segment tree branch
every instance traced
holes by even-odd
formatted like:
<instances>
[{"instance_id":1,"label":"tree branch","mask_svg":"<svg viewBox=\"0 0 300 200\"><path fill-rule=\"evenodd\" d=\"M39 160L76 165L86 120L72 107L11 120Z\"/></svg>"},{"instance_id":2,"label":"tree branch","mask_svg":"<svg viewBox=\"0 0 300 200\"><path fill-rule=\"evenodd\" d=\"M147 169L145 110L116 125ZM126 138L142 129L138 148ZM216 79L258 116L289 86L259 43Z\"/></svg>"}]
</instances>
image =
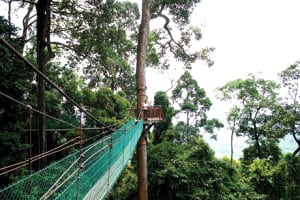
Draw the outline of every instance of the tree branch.
<instances>
[{"instance_id":1,"label":"tree branch","mask_svg":"<svg viewBox=\"0 0 300 200\"><path fill-rule=\"evenodd\" d=\"M34 20L33 22L29 23L30 19L32 19L33 16L30 17L31 12L33 11L34 5L32 4L30 4L28 8L27 12L23 19L23 32L21 37L24 41L26 39L27 35L27 31L30 26L36 21Z\"/></svg>"},{"instance_id":2,"label":"tree branch","mask_svg":"<svg viewBox=\"0 0 300 200\"><path fill-rule=\"evenodd\" d=\"M33 35L33 36L29 38L24 41L26 43L30 41L37 36L35 35Z\"/></svg>"},{"instance_id":3,"label":"tree branch","mask_svg":"<svg viewBox=\"0 0 300 200\"><path fill-rule=\"evenodd\" d=\"M52 41L50 44L59 45L57 46L62 46L62 47L70 50L75 52L77 55L82 56L84 56L82 54L73 47L63 43L59 42Z\"/></svg>"},{"instance_id":4,"label":"tree branch","mask_svg":"<svg viewBox=\"0 0 300 200\"><path fill-rule=\"evenodd\" d=\"M171 84L170 88L165 91L165 93L169 92L173 87L174 89L175 84L174 86L174 80L171 79L169 74L168 72L168 76Z\"/></svg>"},{"instance_id":5,"label":"tree branch","mask_svg":"<svg viewBox=\"0 0 300 200\"><path fill-rule=\"evenodd\" d=\"M164 6L163 4L160 10L157 14L153 14L151 18L155 18L160 17L164 19L165 21L165 23L163 27L167 32L170 38L170 39L167 43L171 50L172 51L173 49L171 45L172 41L175 45L176 43L176 46L180 48L184 54L186 56L190 59L192 59L192 57L185 51L184 47L177 42L174 38L173 35L168 26L170 22L170 20L166 15L162 14L162 12L164 8L165 4Z\"/></svg>"}]
</instances>

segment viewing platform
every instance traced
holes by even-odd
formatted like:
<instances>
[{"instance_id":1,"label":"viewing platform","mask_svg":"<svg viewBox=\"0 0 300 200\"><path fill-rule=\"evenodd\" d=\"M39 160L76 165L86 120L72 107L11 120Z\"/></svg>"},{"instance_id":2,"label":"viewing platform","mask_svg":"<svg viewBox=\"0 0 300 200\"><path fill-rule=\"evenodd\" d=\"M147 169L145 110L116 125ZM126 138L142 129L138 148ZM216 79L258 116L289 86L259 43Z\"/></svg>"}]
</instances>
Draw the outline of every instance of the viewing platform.
<instances>
[{"instance_id":1,"label":"viewing platform","mask_svg":"<svg viewBox=\"0 0 300 200\"><path fill-rule=\"evenodd\" d=\"M158 123L162 121L164 121L164 114L161 106L148 106L144 108L143 107L142 113L142 117L140 117L144 120L144 124L149 124Z\"/></svg>"},{"instance_id":2,"label":"viewing platform","mask_svg":"<svg viewBox=\"0 0 300 200\"><path fill-rule=\"evenodd\" d=\"M136 114L138 117L137 118L144 121L142 122L146 125L153 124L161 122L165 120L165 117L161 106L157 105L159 106L147 106L143 107L142 111L137 115L137 110L132 108L131 107L131 112L136 113Z\"/></svg>"}]
</instances>

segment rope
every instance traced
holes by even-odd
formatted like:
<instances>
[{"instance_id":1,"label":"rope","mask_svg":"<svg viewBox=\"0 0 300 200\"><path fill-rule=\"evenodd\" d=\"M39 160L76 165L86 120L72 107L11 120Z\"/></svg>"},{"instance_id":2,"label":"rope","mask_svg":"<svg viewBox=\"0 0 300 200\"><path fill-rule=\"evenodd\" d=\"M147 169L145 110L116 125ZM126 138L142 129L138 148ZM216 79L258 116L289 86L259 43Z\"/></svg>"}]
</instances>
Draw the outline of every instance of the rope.
<instances>
[{"instance_id":1,"label":"rope","mask_svg":"<svg viewBox=\"0 0 300 200\"><path fill-rule=\"evenodd\" d=\"M12 46L1 36L0 37L0 42L5 46L20 59L35 72L41 77L49 84L54 88L63 96L67 99L75 106L89 117L95 121L99 124L109 129L112 129L104 124L98 120L98 119L88 112L74 100L61 89L54 83L43 73L40 71L32 64L21 54Z\"/></svg>"},{"instance_id":2,"label":"rope","mask_svg":"<svg viewBox=\"0 0 300 200\"><path fill-rule=\"evenodd\" d=\"M107 130L106 132L103 132L98 135L92 136L84 140L83 139L83 143L87 143L88 141L93 140L97 138L102 137L106 135L107 132L108 134Z\"/></svg>"},{"instance_id":3,"label":"rope","mask_svg":"<svg viewBox=\"0 0 300 200\"><path fill-rule=\"evenodd\" d=\"M82 153L78 155L80 155L65 171L57 180L49 189L41 198L42 199L47 199L52 194L60 188L63 184L56 186L59 182L72 168L75 164L81 160L84 155L99 143L96 143L90 147L85 151ZM77 172L82 169L85 163L86 163L92 158L104 149L107 147L105 147L97 151L89 157L77 168L76 172ZM74 172L69 176L67 178L68 180L74 176L75 174L75 172ZM65 181L63 183L67 181L65 179Z\"/></svg>"},{"instance_id":4,"label":"rope","mask_svg":"<svg viewBox=\"0 0 300 200\"><path fill-rule=\"evenodd\" d=\"M79 142L75 142L77 143L74 143L70 145L56 151L54 151L50 153L48 153L44 155L40 156L40 155L31 161L33 161L34 162L42 158L52 155L67 149L71 147L75 146L79 144Z\"/></svg>"},{"instance_id":5,"label":"rope","mask_svg":"<svg viewBox=\"0 0 300 200\"><path fill-rule=\"evenodd\" d=\"M66 146L66 145L78 139L80 137L77 137L53 149L38 155L27 159L21 162L11 165L1 168L0 167L0 172L3 171L5 172L0 173L0 177L1 176L10 172L14 171L23 167L27 165L31 162L32 163L46 156L53 155L51 154L57 153L69 148L78 144L79 144L78 142L68 146ZM61 148L64 146L65 146L67 147ZM10 169L11 168L13 169Z\"/></svg>"},{"instance_id":6,"label":"rope","mask_svg":"<svg viewBox=\"0 0 300 200\"><path fill-rule=\"evenodd\" d=\"M76 170L76 171L69 175L66 180L61 183L60 185L56 186L62 178L66 175L68 171L70 171L73 166L78 162L81 160L84 155L84 153L79 155L81 156L75 160L70 166L57 180L49 189L41 198L42 199L47 199L52 194L60 188L63 184L64 183L75 175L75 173L76 172L78 173L83 167L84 169L84 164L86 163L93 157L106 148L106 147L103 148L97 151L93 154L80 165ZM86 152L90 150L92 148L89 148Z\"/></svg>"},{"instance_id":7,"label":"rope","mask_svg":"<svg viewBox=\"0 0 300 200\"><path fill-rule=\"evenodd\" d=\"M58 131L62 132L73 131L79 130L79 128L75 127L77 128L56 128L46 129L47 132L53 132ZM102 130L106 128L101 127L94 127L88 128L88 127L86 128L82 128L83 131L89 131L98 130ZM39 130L37 129L32 129L33 132L37 132ZM25 129L22 131L29 131L29 129ZM111 131L106 131L106 133L110 132Z\"/></svg>"},{"instance_id":8,"label":"rope","mask_svg":"<svg viewBox=\"0 0 300 200\"><path fill-rule=\"evenodd\" d=\"M1 95L12 101L13 101L18 104L24 106L22 107L28 108L28 106L30 106L32 111L35 111L33 112L41 114L49 118L62 123L69 126L76 128L78 127L74 125L64 121L60 119L54 117L45 113L41 112L36 109L32 108L31 105L27 105L23 103L8 95L0 91L0 95Z\"/></svg>"},{"instance_id":9,"label":"rope","mask_svg":"<svg viewBox=\"0 0 300 200\"><path fill-rule=\"evenodd\" d=\"M24 161L11 165L4 167L0 169L0 172L6 170L5 172L0 173L0 176L16 170L21 168L29 164L30 162L28 161L31 161L31 163L35 162L40 159L54 154L62 151L74 146L78 144L80 144L80 142L77 142L68 146L65 146L68 144L80 139L80 135L79 137L76 137L61 145L55 148L41 154L35 156ZM103 136L106 133L110 131L105 131L99 135L95 136L92 137L81 141L81 145L89 140L94 139L97 137ZM118 130L122 130L125 131L129 129L135 125L132 125L128 127L124 127ZM88 151L94 147L95 146L91 146L88 150L86 150L83 154L87 153ZM119 137L115 142L119 141L120 139ZM9 168L13 168L14 169L9 169ZM112 140L111 143L112 145ZM93 144L96 145L98 144Z\"/></svg>"},{"instance_id":10,"label":"rope","mask_svg":"<svg viewBox=\"0 0 300 200\"><path fill-rule=\"evenodd\" d=\"M25 161L26 163L21 164L17 167L13 168L15 169L8 170L2 173L0 173L0 177L1 176L5 174L9 173L16 170L26 166L28 165L28 160Z\"/></svg>"},{"instance_id":11,"label":"rope","mask_svg":"<svg viewBox=\"0 0 300 200\"><path fill-rule=\"evenodd\" d=\"M60 187L74 176L75 176L79 169L76 169L72 174L67 177L64 181L55 188L54 188L48 192L43 195L40 199L41 200L45 200L49 198L53 193L57 191Z\"/></svg>"},{"instance_id":12,"label":"rope","mask_svg":"<svg viewBox=\"0 0 300 200\"><path fill-rule=\"evenodd\" d=\"M80 157L76 159L66 170L57 180L49 189L40 199L46 199L60 187L56 186L58 187L55 187L59 182L67 173L80 159ZM68 180L76 173L78 169L76 170L75 170L72 174L67 177Z\"/></svg>"}]
</instances>

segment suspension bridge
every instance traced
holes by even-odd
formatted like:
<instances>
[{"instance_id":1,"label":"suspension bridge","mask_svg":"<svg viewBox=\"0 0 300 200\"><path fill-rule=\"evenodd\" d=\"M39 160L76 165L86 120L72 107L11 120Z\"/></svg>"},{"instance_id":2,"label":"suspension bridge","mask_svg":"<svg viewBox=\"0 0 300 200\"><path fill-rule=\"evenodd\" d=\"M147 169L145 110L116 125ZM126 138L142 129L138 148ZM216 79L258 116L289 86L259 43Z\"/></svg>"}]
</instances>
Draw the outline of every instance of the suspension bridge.
<instances>
[{"instance_id":1,"label":"suspension bridge","mask_svg":"<svg viewBox=\"0 0 300 200\"><path fill-rule=\"evenodd\" d=\"M115 183L126 165L131 158L143 129L143 120L136 121L132 119L121 127L121 128L109 135L108 135L60 160L53 163L47 167L15 183L0 191L0 199L67 199L104 199Z\"/></svg>"},{"instance_id":2,"label":"suspension bridge","mask_svg":"<svg viewBox=\"0 0 300 200\"><path fill-rule=\"evenodd\" d=\"M0 168L0 176L22 168L28 166L32 167L32 163L43 158L72 147L79 146L72 153L65 157L52 163L46 167L35 172L19 180L0 190L0 200L21 199L95 199L100 200L105 199L132 157L145 126L163 120L163 115L161 109L157 107L151 107L143 111L140 117L134 118L127 117L119 123L110 126L106 126L69 96L61 89L29 62L8 43L0 36L0 43L6 47L29 67L39 76L41 77L58 92L75 106L80 111L80 125L78 126L39 111L29 106L0 91L0 96L14 103L20 104L24 109L29 110L30 116L30 147L31 149L32 115L33 111L37 113L71 127L79 131L80 135L48 151L35 156L30 155L28 159L15 164ZM84 130L82 120L83 114L100 124L104 126L101 129L109 130L104 133L98 135L98 139L90 138L84 140L83 135ZM93 143L85 143L85 140L93 139ZM142 119L145 115L145 120Z\"/></svg>"}]
</instances>

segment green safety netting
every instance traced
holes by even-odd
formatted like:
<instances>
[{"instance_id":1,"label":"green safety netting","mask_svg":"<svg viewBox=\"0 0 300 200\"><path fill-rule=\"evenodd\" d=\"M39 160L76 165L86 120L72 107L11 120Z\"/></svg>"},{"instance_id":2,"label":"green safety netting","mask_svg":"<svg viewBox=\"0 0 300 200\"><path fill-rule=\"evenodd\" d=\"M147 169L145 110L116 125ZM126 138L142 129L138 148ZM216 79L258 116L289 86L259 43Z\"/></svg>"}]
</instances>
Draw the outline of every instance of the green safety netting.
<instances>
[{"instance_id":1,"label":"green safety netting","mask_svg":"<svg viewBox=\"0 0 300 200\"><path fill-rule=\"evenodd\" d=\"M2 200L10 199L14 200L19 199L25 200L40 199L93 199L100 200L105 198L105 197L111 189L131 157L134 151L143 129L143 122L141 121L130 120L118 130L110 135L104 137L79 151L79 150L72 154L25 178L1 190L0 191L0 199Z\"/></svg>"}]
</instances>

